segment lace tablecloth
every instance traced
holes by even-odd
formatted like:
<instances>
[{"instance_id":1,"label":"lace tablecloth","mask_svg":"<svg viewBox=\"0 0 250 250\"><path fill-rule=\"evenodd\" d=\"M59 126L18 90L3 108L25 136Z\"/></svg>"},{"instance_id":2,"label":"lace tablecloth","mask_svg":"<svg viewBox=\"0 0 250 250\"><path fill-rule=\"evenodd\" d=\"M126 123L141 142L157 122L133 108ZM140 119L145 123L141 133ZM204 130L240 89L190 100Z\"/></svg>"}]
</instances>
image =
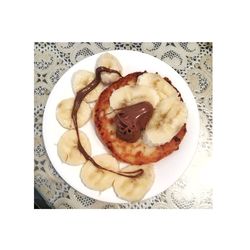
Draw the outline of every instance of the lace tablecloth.
<instances>
[{"instance_id":1,"label":"lace tablecloth","mask_svg":"<svg viewBox=\"0 0 250 250\"><path fill-rule=\"evenodd\" d=\"M50 206L54 208L212 208L212 195L211 176L210 171L211 167L210 162L212 143L212 43L163 43L159 42L147 43L50 43L39 43L34 44L34 168L34 185ZM130 204L114 204L97 201L80 193L67 184L57 173L53 167L46 153L43 141L42 132L42 123L44 110L48 96L56 83L63 74L65 72L77 62L91 55L107 50L116 50L118 49L137 50L157 57L171 66L186 80L195 97L198 107L200 115L201 128L198 147L192 162L184 173L170 188L158 195L150 199L141 202Z\"/></svg>"}]
</instances>

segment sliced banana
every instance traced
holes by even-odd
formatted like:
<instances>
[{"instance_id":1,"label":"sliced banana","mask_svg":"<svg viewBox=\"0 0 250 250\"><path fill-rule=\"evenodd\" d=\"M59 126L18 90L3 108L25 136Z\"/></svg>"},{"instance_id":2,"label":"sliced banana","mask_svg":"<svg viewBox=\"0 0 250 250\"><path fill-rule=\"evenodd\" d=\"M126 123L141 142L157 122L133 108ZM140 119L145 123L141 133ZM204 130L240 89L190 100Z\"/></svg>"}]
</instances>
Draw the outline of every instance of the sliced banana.
<instances>
[{"instance_id":1,"label":"sliced banana","mask_svg":"<svg viewBox=\"0 0 250 250\"><path fill-rule=\"evenodd\" d=\"M75 72L72 77L72 85L73 91L75 94L80 90L87 86L88 84L94 80L95 76L96 75L92 72L85 70L80 70L76 72ZM92 102L96 101L103 90L104 88L104 87L100 82L84 99L84 101L88 102Z\"/></svg>"},{"instance_id":2,"label":"sliced banana","mask_svg":"<svg viewBox=\"0 0 250 250\"><path fill-rule=\"evenodd\" d=\"M69 129L74 129L74 125L73 121L71 117L72 110L74 102L74 98L69 98L61 101L57 106L56 113L56 117L58 121L64 128ZM77 116L78 127L80 128L81 127L89 120L91 114L91 110L89 106L86 102L82 101L82 102L78 111Z\"/></svg>"},{"instance_id":3,"label":"sliced banana","mask_svg":"<svg viewBox=\"0 0 250 250\"><path fill-rule=\"evenodd\" d=\"M116 175L115 180L113 185L115 193L116 193L118 197L124 200L132 202L135 201L140 201L150 189L154 181L154 170L152 166L153 165L147 164L149 165L139 165L141 166L131 165L126 167L122 169L124 173L124 171L134 171L138 169L143 169L144 171L142 175L134 178L121 176L120 175Z\"/></svg>"},{"instance_id":4,"label":"sliced banana","mask_svg":"<svg viewBox=\"0 0 250 250\"><path fill-rule=\"evenodd\" d=\"M122 67L120 63L116 57L109 53L104 53L98 58L96 64L96 68L101 66L118 71L120 74L122 71ZM102 82L105 84L110 84L120 79L120 76L118 74L114 73L103 72L101 75Z\"/></svg>"},{"instance_id":5,"label":"sliced banana","mask_svg":"<svg viewBox=\"0 0 250 250\"><path fill-rule=\"evenodd\" d=\"M61 137L58 142L57 147L58 154L61 160L66 163L70 165L78 165L82 164L86 162L86 160L79 150L78 149L78 144L76 132L75 130L67 130ZM88 138L84 132L79 131L79 135L81 144L85 150L90 156L91 154L91 145Z\"/></svg>"},{"instance_id":6,"label":"sliced banana","mask_svg":"<svg viewBox=\"0 0 250 250\"><path fill-rule=\"evenodd\" d=\"M177 97L178 95L178 93L174 87L173 87L165 80L158 74L152 73L145 73L141 75L140 75L137 80L137 84L140 85L145 86L149 86L155 89L157 92L161 100L171 96L173 95Z\"/></svg>"},{"instance_id":7,"label":"sliced banana","mask_svg":"<svg viewBox=\"0 0 250 250\"><path fill-rule=\"evenodd\" d=\"M87 161L84 165L81 170L80 177L82 181L88 188L99 191L102 191L112 186L113 183L116 175L114 173L100 169L96 167L89 161ZM117 171L119 170L118 163L116 159L110 155L106 154L101 154L103 155L98 155L93 157L93 158L96 162L98 164L103 167L112 170Z\"/></svg>"},{"instance_id":8,"label":"sliced banana","mask_svg":"<svg viewBox=\"0 0 250 250\"><path fill-rule=\"evenodd\" d=\"M184 103L174 96L171 96L161 101L156 108L151 119L148 123L145 130L143 135L143 139L145 143L151 146L156 146L164 144L168 142L178 133L182 126L186 123L187 117L187 109Z\"/></svg>"},{"instance_id":9,"label":"sliced banana","mask_svg":"<svg viewBox=\"0 0 250 250\"><path fill-rule=\"evenodd\" d=\"M152 88L147 86L142 86L136 85L134 86L125 86L118 89L114 91L110 97L110 106L114 109L116 109L135 104L144 101L150 102L154 108L155 108L159 101L159 97L156 91Z\"/></svg>"}]
</instances>

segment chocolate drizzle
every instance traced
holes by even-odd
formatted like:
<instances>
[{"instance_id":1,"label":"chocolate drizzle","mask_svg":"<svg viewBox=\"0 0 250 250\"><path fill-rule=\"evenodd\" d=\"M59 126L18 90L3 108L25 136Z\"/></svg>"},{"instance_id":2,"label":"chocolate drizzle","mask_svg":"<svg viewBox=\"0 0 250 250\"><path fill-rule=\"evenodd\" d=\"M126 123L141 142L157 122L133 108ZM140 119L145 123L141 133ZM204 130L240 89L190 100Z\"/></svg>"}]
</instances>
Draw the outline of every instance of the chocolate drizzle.
<instances>
[{"instance_id":1,"label":"chocolate drizzle","mask_svg":"<svg viewBox=\"0 0 250 250\"><path fill-rule=\"evenodd\" d=\"M143 174L143 169L139 169L134 171L126 172L118 172L108 169L105 168L96 163L92 157L88 155L88 154L85 150L81 144L79 134L79 130L77 122L77 113L80 107L81 103L87 94L89 94L101 81L101 73L104 72L112 73L116 73L121 77L122 77L120 73L118 71L114 70L104 67L97 67L95 73L95 79L91 82L85 87L77 92L74 102L74 103L71 115L77 135L78 145L78 149L85 158L87 160L91 161L93 165L95 165L97 168L121 175L127 177L137 177Z\"/></svg>"},{"instance_id":2,"label":"chocolate drizzle","mask_svg":"<svg viewBox=\"0 0 250 250\"><path fill-rule=\"evenodd\" d=\"M116 115L114 119L117 128L116 129L116 133L117 137L121 139L131 143L136 142L140 137L142 129L143 130L144 130L148 122L152 116L153 114L153 106L148 102L144 101L133 105L127 106L117 110L120 110Z\"/></svg>"}]
</instances>

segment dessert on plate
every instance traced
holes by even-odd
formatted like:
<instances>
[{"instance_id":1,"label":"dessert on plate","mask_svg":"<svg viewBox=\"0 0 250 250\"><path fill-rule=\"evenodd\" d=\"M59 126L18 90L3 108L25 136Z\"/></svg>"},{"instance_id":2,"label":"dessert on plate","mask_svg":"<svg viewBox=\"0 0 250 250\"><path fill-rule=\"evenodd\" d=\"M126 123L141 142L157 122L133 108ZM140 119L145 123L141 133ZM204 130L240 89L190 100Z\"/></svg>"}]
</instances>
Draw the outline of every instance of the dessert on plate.
<instances>
[{"instance_id":1,"label":"dessert on plate","mask_svg":"<svg viewBox=\"0 0 250 250\"><path fill-rule=\"evenodd\" d=\"M61 126L68 129L61 137L57 146L59 158L68 165L82 165L80 177L84 185L92 190L103 191L109 188L113 188L116 195L120 198L127 201L140 201L150 189L154 182L154 163L167 156L178 149L186 133L187 108L179 92L167 77L162 77L158 73L140 72L132 72L126 76L122 76L122 66L116 57L109 53L104 53L97 59L95 73L83 69L74 73L72 77L72 90L76 97L63 100L57 105L56 117ZM91 119L93 119L97 135L107 149L107 153L100 155L91 155L91 139L79 129ZM126 167L120 168L120 162L127 163ZM92 111L90 103L95 103Z\"/></svg>"},{"instance_id":2,"label":"dessert on plate","mask_svg":"<svg viewBox=\"0 0 250 250\"><path fill-rule=\"evenodd\" d=\"M186 132L186 125L187 111L179 93L171 84L167 78L163 79L157 74L139 72L135 72L124 77L112 84L102 92L95 106L94 113L94 118L97 134L110 151L117 159L127 163L141 165L156 162L165 157L174 151L177 150Z\"/></svg>"}]
</instances>

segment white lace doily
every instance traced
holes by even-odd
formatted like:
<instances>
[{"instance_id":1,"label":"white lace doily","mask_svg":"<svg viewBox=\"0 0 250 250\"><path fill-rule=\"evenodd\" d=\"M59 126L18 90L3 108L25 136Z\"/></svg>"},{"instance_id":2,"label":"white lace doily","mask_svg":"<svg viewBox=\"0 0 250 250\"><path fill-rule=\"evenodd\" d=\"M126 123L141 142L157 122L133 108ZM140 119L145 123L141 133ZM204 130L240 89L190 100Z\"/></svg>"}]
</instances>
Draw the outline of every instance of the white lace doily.
<instances>
[{"instance_id":1,"label":"white lace doily","mask_svg":"<svg viewBox=\"0 0 250 250\"><path fill-rule=\"evenodd\" d=\"M118 43L35 43L34 56L34 133L35 140L34 149L34 185L51 207L56 208L212 208L212 194L210 165L210 161L212 146L212 43L165 43L158 42L150 43ZM150 54L158 58L172 66L187 82L195 97L199 109L201 124L201 129L198 147L194 159L188 168L178 181L165 191L158 195L150 199L140 202L128 204L113 204L98 201L81 194L68 185L57 173L50 162L45 150L42 137L42 122L43 114L47 99L52 89L64 72L80 60L91 55L107 50L115 50L122 49L135 50Z\"/></svg>"}]
</instances>

